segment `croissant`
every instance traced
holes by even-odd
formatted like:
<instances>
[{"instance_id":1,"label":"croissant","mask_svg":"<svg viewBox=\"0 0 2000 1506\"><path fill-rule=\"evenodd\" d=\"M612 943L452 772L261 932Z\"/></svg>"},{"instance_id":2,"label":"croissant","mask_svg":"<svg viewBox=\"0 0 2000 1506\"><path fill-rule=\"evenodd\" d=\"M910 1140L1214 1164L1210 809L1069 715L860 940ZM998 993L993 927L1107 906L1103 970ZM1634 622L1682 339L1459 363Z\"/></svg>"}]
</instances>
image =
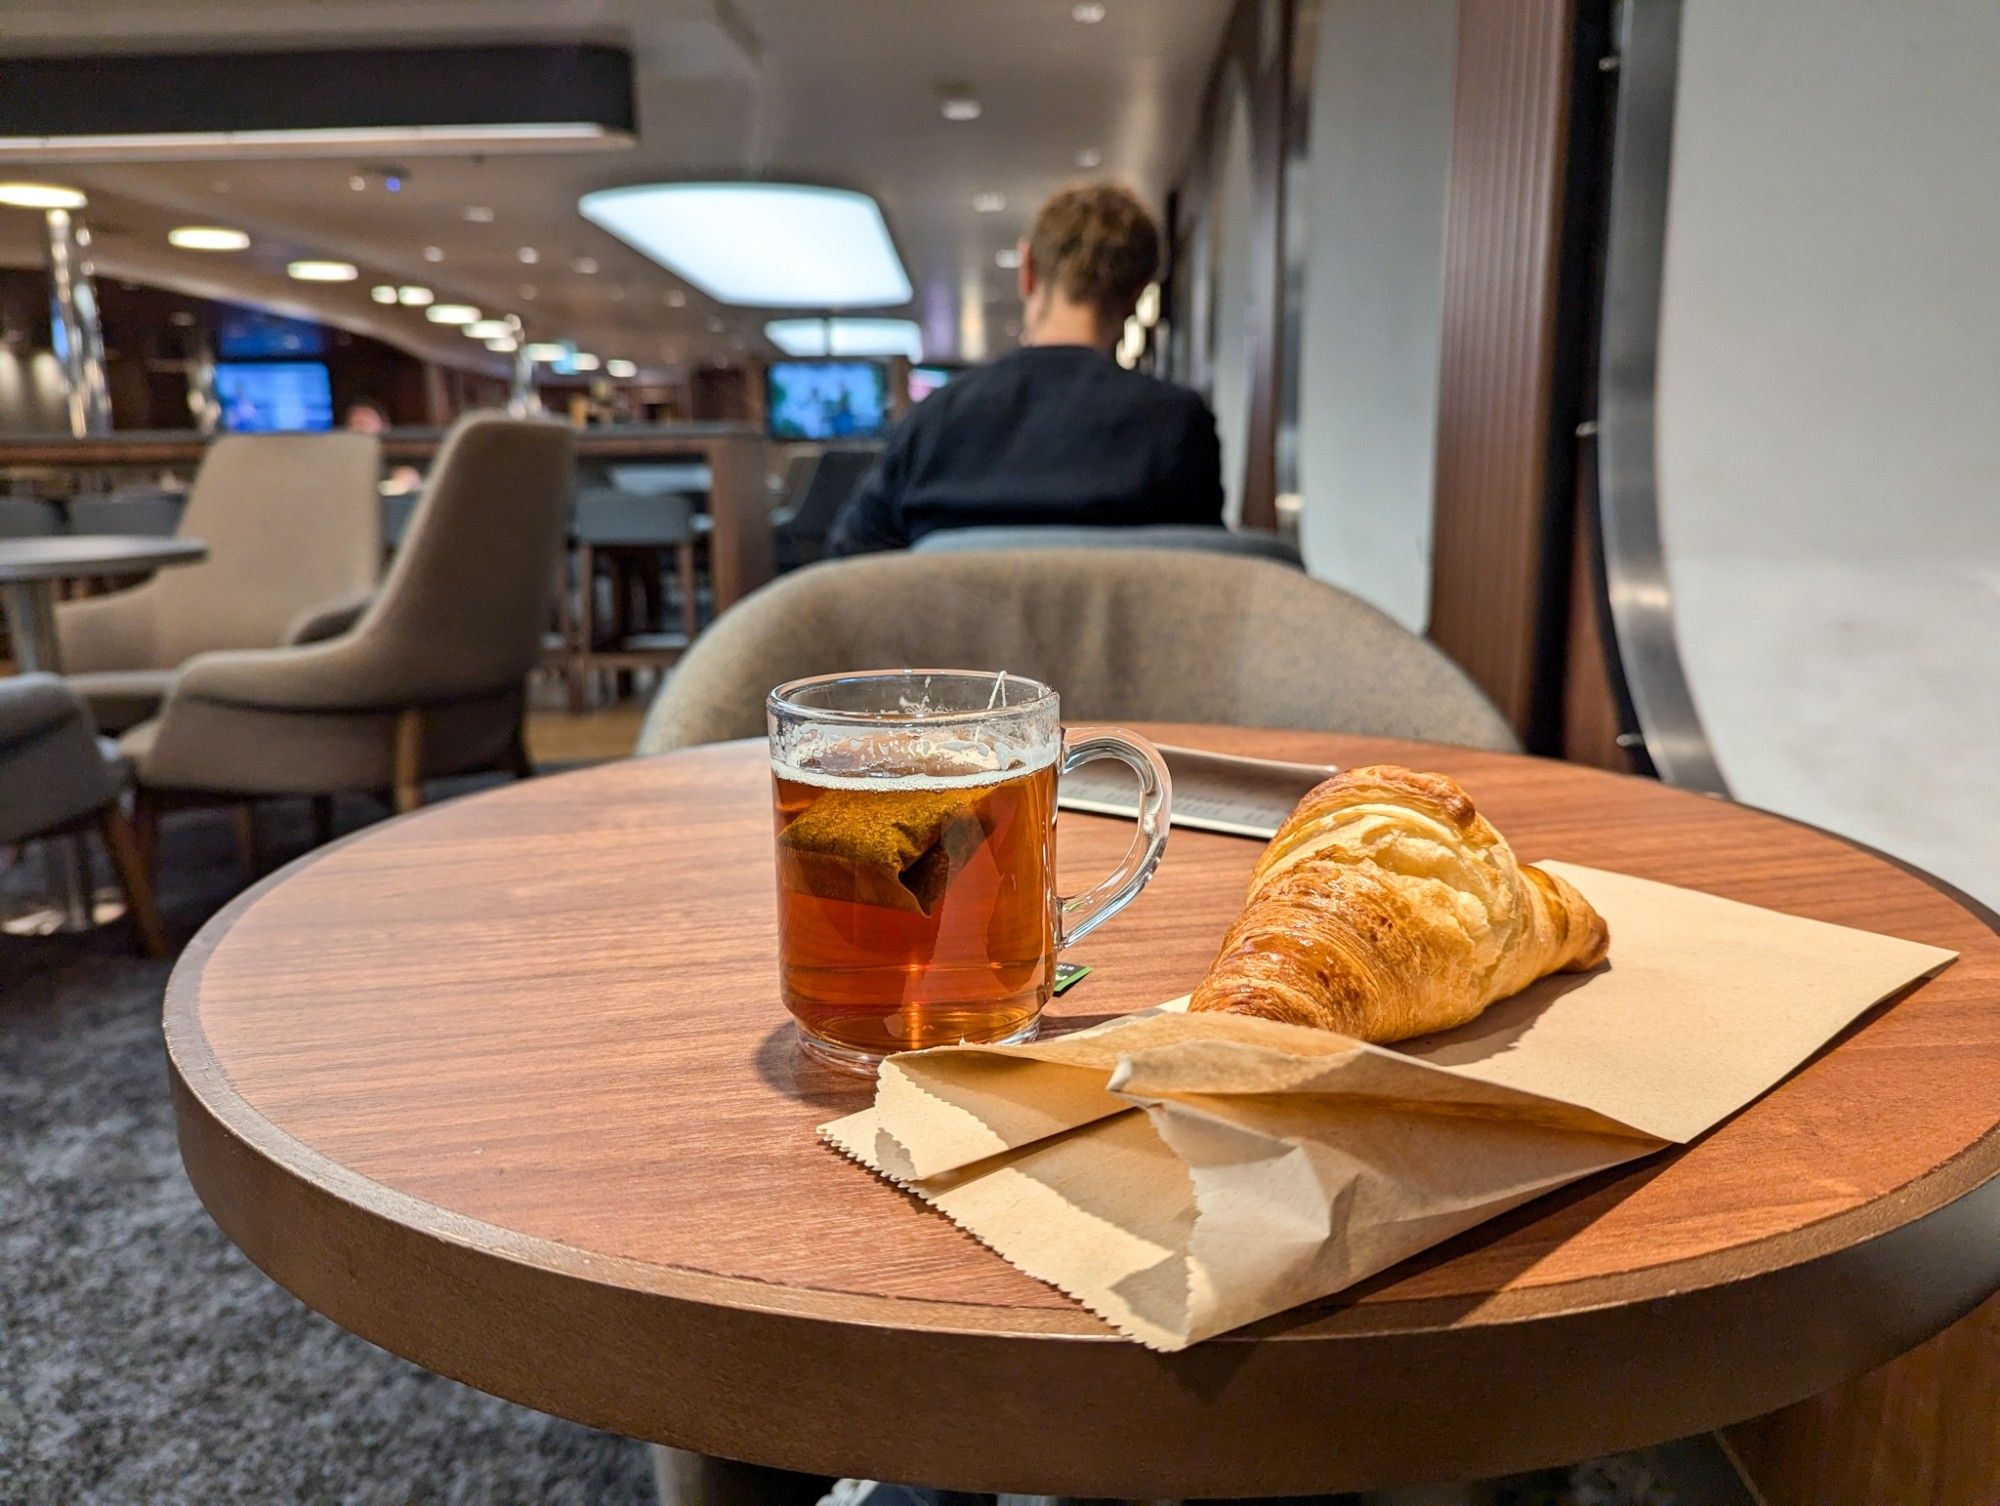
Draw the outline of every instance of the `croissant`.
<instances>
[{"instance_id":1,"label":"croissant","mask_svg":"<svg viewBox=\"0 0 2000 1506\"><path fill-rule=\"evenodd\" d=\"M1307 794L1271 841L1254 871L1247 903L1189 1004L1192 1011L1229 1011L1335 1031L1368 1041L1392 1041L1459 1026L1548 973L1585 970L1604 960L1609 946L1608 926L1581 894L1561 879L1519 862L1455 780L1387 764L1342 772Z\"/></svg>"}]
</instances>

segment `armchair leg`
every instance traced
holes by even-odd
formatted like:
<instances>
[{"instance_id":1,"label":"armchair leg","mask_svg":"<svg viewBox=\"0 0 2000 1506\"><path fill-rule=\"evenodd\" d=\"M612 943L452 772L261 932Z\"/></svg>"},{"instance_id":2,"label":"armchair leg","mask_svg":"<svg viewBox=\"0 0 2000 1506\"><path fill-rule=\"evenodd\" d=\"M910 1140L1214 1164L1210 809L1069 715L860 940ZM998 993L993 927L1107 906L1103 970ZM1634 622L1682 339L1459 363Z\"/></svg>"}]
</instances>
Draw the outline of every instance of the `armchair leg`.
<instances>
[{"instance_id":1,"label":"armchair leg","mask_svg":"<svg viewBox=\"0 0 2000 1506\"><path fill-rule=\"evenodd\" d=\"M517 725L506 758L506 768L516 779L529 779L535 777L537 771L527 744L524 726Z\"/></svg>"},{"instance_id":2,"label":"armchair leg","mask_svg":"<svg viewBox=\"0 0 2000 1506\"><path fill-rule=\"evenodd\" d=\"M416 809L424 803L422 784L422 711L415 707L406 707L399 714L395 729L392 770L395 810L400 814Z\"/></svg>"},{"instance_id":3,"label":"armchair leg","mask_svg":"<svg viewBox=\"0 0 2000 1506\"><path fill-rule=\"evenodd\" d=\"M232 816L240 859L248 877L253 880L259 877L263 870L261 843L258 828L255 801L244 800L232 807Z\"/></svg>"},{"instance_id":4,"label":"armchair leg","mask_svg":"<svg viewBox=\"0 0 2000 1506\"><path fill-rule=\"evenodd\" d=\"M126 896L128 910L138 931L143 950L148 957L158 958L168 955L169 949L157 909L150 866L139 836L121 808L115 802L99 815L100 831Z\"/></svg>"},{"instance_id":5,"label":"armchair leg","mask_svg":"<svg viewBox=\"0 0 2000 1506\"><path fill-rule=\"evenodd\" d=\"M134 792L131 824L149 889L156 879L158 867L159 831L160 810L158 804L142 786Z\"/></svg>"},{"instance_id":6,"label":"armchair leg","mask_svg":"<svg viewBox=\"0 0 2000 1506\"><path fill-rule=\"evenodd\" d=\"M697 590L694 544L690 541L677 546L677 571L683 629L689 644L693 643L699 630Z\"/></svg>"}]
</instances>

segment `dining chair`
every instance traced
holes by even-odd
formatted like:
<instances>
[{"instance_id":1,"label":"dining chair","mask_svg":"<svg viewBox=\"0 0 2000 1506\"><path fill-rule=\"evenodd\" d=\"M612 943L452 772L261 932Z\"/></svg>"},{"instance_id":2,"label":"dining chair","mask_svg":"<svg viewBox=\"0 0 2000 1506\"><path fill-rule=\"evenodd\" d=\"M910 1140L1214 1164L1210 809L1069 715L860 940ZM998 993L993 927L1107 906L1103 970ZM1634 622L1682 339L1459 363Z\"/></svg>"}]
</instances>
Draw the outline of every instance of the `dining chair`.
<instances>
[{"instance_id":1,"label":"dining chair","mask_svg":"<svg viewBox=\"0 0 2000 1506\"><path fill-rule=\"evenodd\" d=\"M565 643L565 674L571 711L582 712L592 683L602 669L662 668L676 661L700 631L696 551L699 537L693 500L684 494L631 492L615 487L591 487L576 492L568 541L574 568L574 588L563 587L559 601L560 631ZM661 641L644 633L661 606L664 555L672 553L681 631L680 642ZM608 577L610 614L599 616L597 586L600 573Z\"/></svg>"},{"instance_id":2,"label":"dining chair","mask_svg":"<svg viewBox=\"0 0 2000 1506\"><path fill-rule=\"evenodd\" d=\"M574 436L567 424L481 413L463 417L444 439L424 495L379 591L350 628L317 642L203 654L186 664L155 718L127 731L120 744L134 764L147 818L172 805L291 795L323 797L349 791L390 793L399 811L419 805L429 779L494 769L530 773L522 737L527 675L541 654L547 599L568 517Z\"/></svg>"},{"instance_id":3,"label":"dining chair","mask_svg":"<svg viewBox=\"0 0 2000 1506\"><path fill-rule=\"evenodd\" d=\"M824 554L827 537L840 511L881 457L879 447L833 446L811 457L809 471L796 463L787 476L788 493L773 516L775 566L781 573L818 561Z\"/></svg>"},{"instance_id":4,"label":"dining chair","mask_svg":"<svg viewBox=\"0 0 2000 1506\"><path fill-rule=\"evenodd\" d=\"M1483 693L1439 649L1358 598L1277 562L1201 552L1093 549L895 553L820 564L763 587L719 617L677 667L651 709L638 744L642 753L763 734L765 693L787 679L842 670L935 666L1013 671L1056 687L1067 718L1079 721L1180 721L1400 736L1504 751L1519 746L1509 725Z\"/></svg>"},{"instance_id":5,"label":"dining chair","mask_svg":"<svg viewBox=\"0 0 2000 1506\"><path fill-rule=\"evenodd\" d=\"M94 829L104 842L127 896L127 907L148 956L164 956L168 949L154 902L149 873L136 836L120 801L130 777L129 767L113 745L97 737L85 702L56 675L36 673L0 678L0 843L13 844L35 839L68 840Z\"/></svg>"},{"instance_id":6,"label":"dining chair","mask_svg":"<svg viewBox=\"0 0 2000 1506\"><path fill-rule=\"evenodd\" d=\"M62 532L62 516L55 505L33 497L0 495L0 539L40 538L52 536Z\"/></svg>"},{"instance_id":7,"label":"dining chair","mask_svg":"<svg viewBox=\"0 0 2000 1506\"><path fill-rule=\"evenodd\" d=\"M223 436L209 444L180 515L178 534L202 540L209 552L201 563L160 573L138 586L57 606L56 623L63 664L103 731L118 733L154 715L179 668L198 654L216 650L272 648L287 643L296 624L338 602L356 600L373 587L380 574L379 443L373 436L339 433Z\"/></svg>"},{"instance_id":8,"label":"dining chair","mask_svg":"<svg viewBox=\"0 0 2000 1506\"><path fill-rule=\"evenodd\" d=\"M177 532L186 503L185 496L156 487L121 487L102 495L79 495L68 498L69 531L75 534L115 534L153 537L172 536Z\"/></svg>"}]
</instances>

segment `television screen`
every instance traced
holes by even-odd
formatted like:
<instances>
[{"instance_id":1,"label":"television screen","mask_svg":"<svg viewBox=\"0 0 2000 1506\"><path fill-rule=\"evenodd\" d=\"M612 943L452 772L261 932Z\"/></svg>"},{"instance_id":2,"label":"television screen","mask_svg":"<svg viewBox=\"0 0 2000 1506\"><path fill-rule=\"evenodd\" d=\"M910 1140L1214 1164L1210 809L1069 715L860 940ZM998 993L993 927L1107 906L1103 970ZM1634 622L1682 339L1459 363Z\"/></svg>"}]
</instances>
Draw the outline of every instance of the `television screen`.
<instances>
[{"instance_id":1,"label":"television screen","mask_svg":"<svg viewBox=\"0 0 2000 1506\"><path fill-rule=\"evenodd\" d=\"M323 354L326 342L325 331L313 323L250 309L235 309L225 314L219 322L216 333L217 355L224 361L297 358Z\"/></svg>"},{"instance_id":2,"label":"television screen","mask_svg":"<svg viewBox=\"0 0 2000 1506\"><path fill-rule=\"evenodd\" d=\"M887 367L878 361L783 361L772 363L767 372L768 429L776 440L821 441L878 437L885 429L889 415Z\"/></svg>"},{"instance_id":3,"label":"television screen","mask_svg":"<svg viewBox=\"0 0 2000 1506\"><path fill-rule=\"evenodd\" d=\"M221 410L223 428L234 433L332 429L334 414L327 366L319 363L274 362L249 364L218 363L215 369L216 394Z\"/></svg>"},{"instance_id":4,"label":"television screen","mask_svg":"<svg viewBox=\"0 0 2000 1506\"><path fill-rule=\"evenodd\" d=\"M960 373L960 368L934 364L914 364L908 369L908 400L913 404L921 401L946 385Z\"/></svg>"}]
</instances>

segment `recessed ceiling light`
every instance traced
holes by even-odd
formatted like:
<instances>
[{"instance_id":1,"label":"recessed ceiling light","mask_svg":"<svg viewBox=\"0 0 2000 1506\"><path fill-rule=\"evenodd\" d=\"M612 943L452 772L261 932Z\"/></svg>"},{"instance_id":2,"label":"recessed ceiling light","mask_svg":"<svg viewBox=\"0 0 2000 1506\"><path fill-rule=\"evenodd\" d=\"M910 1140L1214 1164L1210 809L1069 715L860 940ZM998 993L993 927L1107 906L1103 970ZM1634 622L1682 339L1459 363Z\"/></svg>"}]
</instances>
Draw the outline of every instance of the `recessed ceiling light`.
<instances>
[{"instance_id":1,"label":"recessed ceiling light","mask_svg":"<svg viewBox=\"0 0 2000 1506\"><path fill-rule=\"evenodd\" d=\"M349 175L347 182L351 191L360 192L365 191L367 184L367 178L362 174L357 172Z\"/></svg>"},{"instance_id":2,"label":"recessed ceiling light","mask_svg":"<svg viewBox=\"0 0 2000 1506\"><path fill-rule=\"evenodd\" d=\"M578 203L582 214L719 302L767 307L848 308L901 304L912 296L912 288L875 199L856 191L805 185L746 182L645 185L587 193Z\"/></svg>"},{"instance_id":3,"label":"recessed ceiling light","mask_svg":"<svg viewBox=\"0 0 2000 1506\"><path fill-rule=\"evenodd\" d=\"M446 255L441 247L431 245L424 248L422 253L425 260L432 263L441 263Z\"/></svg>"},{"instance_id":4,"label":"recessed ceiling light","mask_svg":"<svg viewBox=\"0 0 2000 1506\"><path fill-rule=\"evenodd\" d=\"M469 205L463 208L462 215L466 222L481 224L491 223L494 219L494 212L490 207L478 205Z\"/></svg>"},{"instance_id":5,"label":"recessed ceiling light","mask_svg":"<svg viewBox=\"0 0 2000 1506\"><path fill-rule=\"evenodd\" d=\"M725 329L724 321L719 318L712 317L707 320L707 327L710 333L720 333Z\"/></svg>"},{"instance_id":6,"label":"recessed ceiling light","mask_svg":"<svg viewBox=\"0 0 2000 1506\"><path fill-rule=\"evenodd\" d=\"M487 340L513 336L514 329L508 320L495 318L487 318L474 321L463 326L463 333L476 339Z\"/></svg>"},{"instance_id":7,"label":"recessed ceiling light","mask_svg":"<svg viewBox=\"0 0 2000 1506\"><path fill-rule=\"evenodd\" d=\"M358 275L358 270L353 264L339 261L309 259L293 261L287 265L287 274L295 280L310 282L337 283L354 281Z\"/></svg>"},{"instance_id":8,"label":"recessed ceiling light","mask_svg":"<svg viewBox=\"0 0 2000 1506\"><path fill-rule=\"evenodd\" d=\"M940 100L940 110L946 120L954 122L968 122L979 119L984 109L977 99L968 95L947 95Z\"/></svg>"},{"instance_id":9,"label":"recessed ceiling light","mask_svg":"<svg viewBox=\"0 0 2000 1506\"><path fill-rule=\"evenodd\" d=\"M1102 151L1093 147L1087 147L1078 152L1075 159L1077 166L1084 169L1094 169L1102 165L1103 159Z\"/></svg>"},{"instance_id":10,"label":"recessed ceiling light","mask_svg":"<svg viewBox=\"0 0 2000 1506\"><path fill-rule=\"evenodd\" d=\"M0 183L0 204L19 208L48 210L53 209L73 210L83 208L87 203L87 196L78 190L54 184L23 182Z\"/></svg>"},{"instance_id":11,"label":"recessed ceiling light","mask_svg":"<svg viewBox=\"0 0 2000 1506\"><path fill-rule=\"evenodd\" d=\"M192 312L184 310L176 310L169 316L170 322L174 326L183 328L192 327L196 321Z\"/></svg>"},{"instance_id":12,"label":"recessed ceiling light","mask_svg":"<svg viewBox=\"0 0 2000 1506\"><path fill-rule=\"evenodd\" d=\"M513 353L519 348L517 339L509 334L486 339L485 344L487 349L496 353Z\"/></svg>"},{"instance_id":13,"label":"recessed ceiling light","mask_svg":"<svg viewBox=\"0 0 2000 1506\"><path fill-rule=\"evenodd\" d=\"M764 325L764 335L785 354L804 357L827 356L883 356L902 355L917 361L922 355L921 327L909 319L845 317L832 319L804 318L775 320Z\"/></svg>"},{"instance_id":14,"label":"recessed ceiling light","mask_svg":"<svg viewBox=\"0 0 2000 1506\"><path fill-rule=\"evenodd\" d=\"M610 377L622 379L628 379L636 376L638 371L636 363L624 358L615 358L605 362L604 369Z\"/></svg>"},{"instance_id":15,"label":"recessed ceiling light","mask_svg":"<svg viewBox=\"0 0 2000 1506\"><path fill-rule=\"evenodd\" d=\"M671 307L677 308L686 307L687 299L685 292L679 289L670 289L666 295L666 303Z\"/></svg>"},{"instance_id":16,"label":"recessed ceiling light","mask_svg":"<svg viewBox=\"0 0 2000 1506\"><path fill-rule=\"evenodd\" d=\"M250 237L242 231L230 228L209 226L181 226L169 231L167 238L169 244L181 249L216 252L231 252L245 250L250 245Z\"/></svg>"},{"instance_id":17,"label":"recessed ceiling light","mask_svg":"<svg viewBox=\"0 0 2000 1506\"><path fill-rule=\"evenodd\" d=\"M572 264L572 270L581 275L593 275L599 271L599 263L594 259L586 256L576 258Z\"/></svg>"},{"instance_id":18,"label":"recessed ceiling light","mask_svg":"<svg viewBox=\"0 0 2000 1506\"><path fill-rule=\"evenodd\" d=\"M996 192L982 192L974 196L973 207L978 213L996 213L1004 211L1007 206L1007 200L1004 194Z\"/></svg>"},{"instance_id":19,"label":"recessed ceiling light","mask_svg":"<svg viewBox=\"0 0 2000 1506\"><path fill-rule=\"evenodd\" d=\"M548 363L564 359L568 356L568 347L558 342L532 342L525 348L531 359L537 362Z\"/></svg>"},{"instance_id":20,"label":"recessed ceiling light","mask_svg":"<svg viewBox=\"0 0 2000 1506\"><path fill-rule=\"evenodd\" d=\"M517 253L520 262L525 265L536 265L539 261L539 254L536 248L529 246L522 246Z\"/></svg>"},{"instance_id":21,"label":"recessed ceiling light","mask_svg":"<svg viewBox=\"0 0 2000 1506\"><path fill-rule=\"evenodd\" d=\"M1097 0L1080 0L1071 9L1072 19L1084 24L1095 24L1104 20L1107 12L1105 5Z\"/></svg>"},{"instance_id":22,"label":"recessed ceiling light","mask_svg":"<svg viewBox=\"0 0 2000 1506\"><path fill-rule=\"evenodd\" d=\"M575 370L585 372L598 370L601 364L600 359L597 355L585 352L579 352L572 357L571 364Z\"/></svg>"},{"instance_id":23,"label":"recessed ceiling light","mask_svg":"<svg viewBox=\"0 0 2000 1506\"><path fill-rule=\"evenodd\" d=\"M997 252L995 256L995 264L1000 268L1010 270L1017 269L1021 264L1021 255L1018 247L1008 247Z\"/></svg>"},{"instance_id":24,"label":"recessed ceiling light","mask_svg":"<svg viewBox=\"0 0 2000 1506\"><path fill-rule=\"evenodd\" d=\"M420 285L403 285L397 289L397 300L401 305L411 307L427 307L435 301L435 295L430 288Z\"/></svg>"},{"instance_id":25,"label":"recessed ceiling light","mask_svg":"<svg viewBox=\"0 0 2000 1506\"><path fill-rule=\"evenodd\" d=\"M394 286L385 284L373 286L370 291L371 299L378 304L391 305L397 303L397 291Z\"/></svg>"},{"instance_id":26,"label":"recessed ceiling light","mask_svg":"<svg viewBox=\"0 0 2000 1506\"><path fill-rule=\"evenodd\" d=\"M434 304L426 309L426 317L429 321L445 325L468 325L480 319L482 314L476 307L464 304Z\"/></svg>"}]
</instances>

